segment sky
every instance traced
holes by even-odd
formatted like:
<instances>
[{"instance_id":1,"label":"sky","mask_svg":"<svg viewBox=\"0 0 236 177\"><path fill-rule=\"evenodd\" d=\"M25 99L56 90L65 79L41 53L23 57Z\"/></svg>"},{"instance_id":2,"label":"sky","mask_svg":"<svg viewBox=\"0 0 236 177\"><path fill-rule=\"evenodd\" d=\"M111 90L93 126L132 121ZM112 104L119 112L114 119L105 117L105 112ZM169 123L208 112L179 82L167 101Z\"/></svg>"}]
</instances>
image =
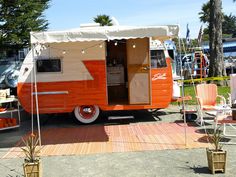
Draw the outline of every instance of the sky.
<instances>
[{"instance_id":1,"label":"sky","mask_svg":"<svg viewBox=\"0 0 236 177\"><path fill-rule=\"evenodd\" d=\"M120 25L132 25L136 26L151 25L165 25L176 24L180 25L180 36L185 38L186 34L186 27L189 23L190 34L190 38L197 38L201 24L198 13L201 11L202 4L207 2L207 0L148 0L78 0L51 0L49 9L46 10L44 14L49 23L49 30L62 30L74 28L78 28L82 24L89 23L93 23L93 18L98 15L105 14L116 18ZM228 15L231 13L236 16L236 1L234 4L232 0L222 0L223 12Z\"/></svg>"}]
</instances>

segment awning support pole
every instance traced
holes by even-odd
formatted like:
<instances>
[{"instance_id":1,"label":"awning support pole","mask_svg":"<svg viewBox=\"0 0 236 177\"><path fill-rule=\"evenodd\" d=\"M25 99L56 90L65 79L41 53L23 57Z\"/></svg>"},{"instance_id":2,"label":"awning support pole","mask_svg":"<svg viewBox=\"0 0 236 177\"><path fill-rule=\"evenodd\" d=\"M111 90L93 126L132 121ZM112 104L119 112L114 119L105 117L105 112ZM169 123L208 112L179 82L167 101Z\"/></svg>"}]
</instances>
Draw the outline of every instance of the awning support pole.
<instances>
[{"instance_id":1,"label":"awning support pole","mask_svg":"<svg viewBox=\"0 0 236 177\"><path fill-rule=\"evenodd\" d=\"M35 96L36 112L37 120L38 131L39 143L40 148L41 146L41 134L40 127L39 112L38 99L37 84L36 69L36 61L34 55L33 56L33 71L32 71L34 75L34 84L33 82L34 86ZM34 51L35 47L33 44L32 49L34 53ZM33 98L33 93L32 96Z\"/></svg>"},{"instance_id":2,"label":"awning support pole","mask_svg":"<svg viewBox=\"0 0 236 177\"><path fill-rule=\"evenodd\" d=\"M182 95L182 109L184 120L184 127L185 143L186 148L187 146L187 132L186 128L187 126L186 119L185 106L184 95L185 97L184 90L184 84L183 79L184 81L183 74L182 61L181 46L181 41L179 36L178 38L179 45L180 61L180 74L182 82L182 92L181 97Z\"/></svg>"}]
</instances>

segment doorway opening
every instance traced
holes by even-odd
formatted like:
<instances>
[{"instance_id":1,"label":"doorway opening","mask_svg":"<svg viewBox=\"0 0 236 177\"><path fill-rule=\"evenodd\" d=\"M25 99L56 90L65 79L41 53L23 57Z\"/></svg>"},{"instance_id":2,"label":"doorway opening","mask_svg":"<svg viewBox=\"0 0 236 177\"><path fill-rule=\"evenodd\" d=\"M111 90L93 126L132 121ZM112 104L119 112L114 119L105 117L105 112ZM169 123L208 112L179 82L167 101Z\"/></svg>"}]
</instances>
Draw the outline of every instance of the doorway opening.
<instances>
[{"instance_id":1,"label":"doorway opening","mask_svg":"<svg viewBox=\"0 0 236 177\"><path fill-rule=\"evenodd\" d=\"M110 105L119 104L126 105L129 103L128 98L128 84L127 63L127 55L126 44L126 40L115 40L111 41L107 41L107 53L106 57L107 75L107 82L108 100L108 104Z\"/></svg>"}]
</instances>

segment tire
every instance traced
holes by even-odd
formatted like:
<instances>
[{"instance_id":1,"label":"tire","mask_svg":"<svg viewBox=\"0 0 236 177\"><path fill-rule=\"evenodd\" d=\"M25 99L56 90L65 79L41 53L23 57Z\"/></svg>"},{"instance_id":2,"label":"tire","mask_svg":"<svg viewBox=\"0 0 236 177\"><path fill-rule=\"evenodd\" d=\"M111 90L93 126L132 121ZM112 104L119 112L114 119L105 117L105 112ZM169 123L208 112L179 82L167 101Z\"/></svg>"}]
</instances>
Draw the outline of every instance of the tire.
<instances>
[{"instance_id":1,"label":"tire","mask_svg":"<svg viewBox=\"0 0 236 177\"><path fill-rule=\"evenodd\" d=\"M157 108L155 109L147 109L148 112L153 113L158 112L156 111L161 110Z\"/></svg>"},{"instance_id":2,"label":"tire","mask_svg":"<svg viewBox=\"0 0 236 177\"><path fill-rule=\"evenodd\" d=\"M5 82L8 87L12 88L16 88L17 86L18 79L19 75L19 71L17 70L13 70L9 72L5 75Z\"/></svg>"},{"instance_id":3,"label":"tire","mask_svg":"<svg viewBox=\"0 0 236 177\"><path fill-rule=\"evenodd\" d=\"M77 106L74 110L74 114L77 120L81 122L81 123L88 124L93 122L98 118L99 114L100 111L98 106L96 105L85 105L81 106Z\"/></svg>"}]
</instances>

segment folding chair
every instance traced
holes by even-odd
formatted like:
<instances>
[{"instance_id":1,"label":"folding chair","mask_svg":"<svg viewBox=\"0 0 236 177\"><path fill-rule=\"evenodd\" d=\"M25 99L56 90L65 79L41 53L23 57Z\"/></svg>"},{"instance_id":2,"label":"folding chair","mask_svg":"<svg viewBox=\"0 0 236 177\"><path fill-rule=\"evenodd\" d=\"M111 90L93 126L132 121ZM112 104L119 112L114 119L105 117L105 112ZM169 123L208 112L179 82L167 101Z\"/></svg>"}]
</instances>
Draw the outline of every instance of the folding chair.
<instances>
[{"instance_id":1,"label":"folding chair","mask_svg":"<svg viewBox=\"0 0 236 177\"><path fill-rule=\"evenodd\" d=\"M222 96L218 95L217 85L215 84L200 84L196 86L196 97L198 101L199 105L198 112L199 110L199 116L198 120L201 126L203 125L203 122L206 122L210 120L204 120L203 113L206 111L216 111L217 102L217 98L218 96L221 100L221 106L226 105L226 99ZM214 118L211 120L210 121L214 121Z\"/></svg>"},{"instance_id":2,"label":"folding chair","mask_svg":"<svg viewBox=\"0 0 236 177\"><path fill-rule=\"evenodd\" d=\"M223 136L228 139L229 137L234 138L232 137L236 138L236 120L233 120L232 115L219 115L221 116L216 116L215 129L215 131L219 123L223 128ZM227 142L223 141L220 143L229 144L236 144L236 142L235 141L231 141Z\"/></svg>"}]
</instances>

